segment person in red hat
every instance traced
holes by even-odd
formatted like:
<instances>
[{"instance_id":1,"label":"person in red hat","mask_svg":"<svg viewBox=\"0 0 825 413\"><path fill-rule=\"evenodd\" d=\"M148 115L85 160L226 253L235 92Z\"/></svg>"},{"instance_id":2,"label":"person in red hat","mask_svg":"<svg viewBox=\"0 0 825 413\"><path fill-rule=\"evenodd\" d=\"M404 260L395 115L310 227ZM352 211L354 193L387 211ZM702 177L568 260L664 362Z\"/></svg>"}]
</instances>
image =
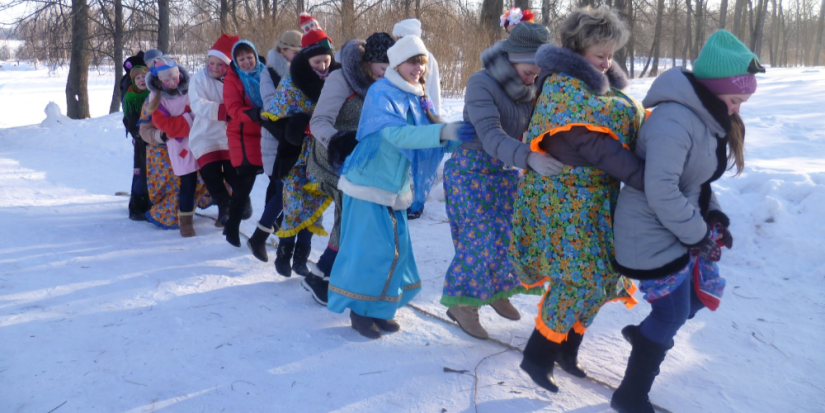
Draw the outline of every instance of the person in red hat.
<instances>
[{"instance_id":1,"label":"person in red hat","mask_svg":"<svg viewBox=\"0 0 825 413\"><path fill-rule=\"evenodd\" d=\"M196 115L190 133L190 147L198 163L202 177L219 210L219 214L216 226L222 227L228 218L228 213L230 196L226 185L232 185L237 174L230 160L229 147L226 130L227 126L227 113L223 95L223 81L229 67L232 46L241 39L237 36L222 34L207 53L207 65L193 76L189 91L192 112Z\"/></svg>"},{"instance_id":2,"label":"person in red hat","mask_svg":"<svg viewBox=\"0 0 825 413\"><path fill-rule=\"evenodd\" d=\"M276 271L287 278L294 272L307 278L303 284L306 289L312 291L316 288L323 292L327 286L326 280L311 274L307 262L311 249L310 241L313 234L327 236L321 221L322 212L331 204L331 198L316 190L306 189L317 187L317 181L307 170L307 161L313 150L314 139L307 139L309 122L326 80L333 71L341 67L335 60L331 38L323 31L315 18L305 12L300 15L302 33L301 50L294 58L290 66L289 74L283 77L275 93L275 97L263 116L270 120L263 125L280 141L273 175L284 180L283 207L283 220L280 228L276 233L280 240L275 263ZM267 233L259 227L253 238L262 237Z\"/></svg>"}]
</instances>

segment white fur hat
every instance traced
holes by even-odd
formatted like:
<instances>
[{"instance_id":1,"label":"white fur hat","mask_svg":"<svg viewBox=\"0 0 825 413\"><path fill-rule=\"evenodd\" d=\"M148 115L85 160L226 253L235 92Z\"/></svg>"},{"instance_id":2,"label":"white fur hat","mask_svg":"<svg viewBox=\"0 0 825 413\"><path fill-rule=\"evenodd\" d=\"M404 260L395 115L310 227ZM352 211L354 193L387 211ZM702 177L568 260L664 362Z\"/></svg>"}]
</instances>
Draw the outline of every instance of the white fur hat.
<instances>
[{"instance_id":1,"label":"white fur hat","mask_svg":"<svg viewBox=\"0 0 825 413\"><path fill-rule=\"evenodd\" d=\"M420 37L422 33L421 26L421 22L417 19L412 18L404 20L395 24L392 34L397 38L400 38L408 36L415 36Z\"/></svg>"},{"instance_id":2,"label":"white fur hat","mask_svg":"<svg viewBox=\"0 0 825 413\"><path fill-rule=\"evenodd\" d=\"M408 35L399 40L391 47L387 51L387 55L389 59L389 68L395 68L410 58L419 55L424 55L428 57L429 53L423 42L418 36Z\"/></svg>"}]
</instances>

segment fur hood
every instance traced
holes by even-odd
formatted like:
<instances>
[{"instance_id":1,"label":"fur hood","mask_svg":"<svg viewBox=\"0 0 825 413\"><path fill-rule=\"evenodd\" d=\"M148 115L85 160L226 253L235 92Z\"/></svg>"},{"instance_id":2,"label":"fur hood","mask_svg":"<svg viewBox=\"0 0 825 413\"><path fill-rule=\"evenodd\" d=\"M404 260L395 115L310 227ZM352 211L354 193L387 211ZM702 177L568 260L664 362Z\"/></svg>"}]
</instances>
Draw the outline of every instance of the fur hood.
<instances>
[{"instance_id":1,"label":"fur hood","mask_svg":"<svg viewBox=\"0 0 825 413\"><path fill-rule=\"evenodd\" d=\"M507 53L503 49L504 40L498 42L491 47L484 51L481 55L482 64L484 69L501 87L512 100L518 103L530 102L534 99L536 91L536 85L525 85L520 78L514 66L508 59Z\"/></svg>"},{"instance_id":2,"label":"fur hood","mask_svg":"<svg viewBox=\"0 0 825 413\"><path fill-rule=\"evenodd\" d=\"M177 66L180 74L180 81L176 89L170 90L163 87L162 83L159 79L148 72L146 75L146 83L147 87L151 92L160 93L162 97L169 98L174 98L180 96L188 95L189 83L191 78L187 70L181 66Z\"/></svg>"},{"instance_id":3,"label":"fur hood","mask_svg":"<svg viewBox=\"0 0 825 413\"><path fill-rule=\"evenodd\" d=\"M347 82L356 94L363 98L374 81L362 70L361 65L364 53L364 46L366 42L360 39L353 39L346 42L343 46L340 53L341 59L341 63L344 76Z\"/></svg>"},{"instance_id":4,"label":"fur hood","mask_svg":"<svg viewBox=\"0 0 825 413\"><path fill-rule=\"evenodd\" d=\"M536 63L542 70L540 77L541 85L549 74L562 73L583 81L591 90L600 95L606 94L610 88L623 89L629 84L624 72L615 63L603 74L578 54L568 49L548 44L540 47L536 55Z\"/></svg>"},{"instance_id":5,"label":"fur hood","mask_svg":"<svg viewBox=\"0 0 825 413\"><path fill-rule=\"evenodd\" d=\"M310 100L317 103L324 85L324 81L319 78L315 73L306 57L303 53L298 53L294 58L290 66L289 71L294 85ZM329 70L331 72L340 69L341 65L337 62L333 58Z\"/></svg>"},{"instance_id":6,"label":"fur hood","mask_svg":"<svg viewBox=\"0 0 825 413\"><path fill-rule=\"evenodd\" d=\"M266 65L274 70L281 77L283 77L289 73L290 63L276 49L272 49L268 51L266 62Z\"/></svg>"}]
</instances>

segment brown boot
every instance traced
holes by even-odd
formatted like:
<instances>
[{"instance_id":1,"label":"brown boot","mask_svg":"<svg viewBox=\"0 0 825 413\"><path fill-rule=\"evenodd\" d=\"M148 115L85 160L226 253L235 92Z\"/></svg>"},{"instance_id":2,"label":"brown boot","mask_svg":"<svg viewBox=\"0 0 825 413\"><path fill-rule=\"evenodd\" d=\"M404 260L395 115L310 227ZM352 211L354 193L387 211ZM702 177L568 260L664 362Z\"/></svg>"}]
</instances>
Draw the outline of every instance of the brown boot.
<instances>
[{"instance_id":1,"label":"brown boot","mask_svg":"<svg viewBox=\"0 0 825 413\"><path fill-rule=\"evenodd\" d=\"M510 303L509 299L505 298L494 301L490 304L493 309L502 317L511 320L520 320L520 314L518 310Z\"/></svg>"},{"instance_id":2,"label":"brown boot","mask_svg":"<svg viewBox=\"0 0 825 413\"><path fill-rule=\"evenodd\" d=\"M479 318L479 308L473 306L457 304L446 311L449 318L457 323L464 332L476 338L484 340L488 339L489 335L480 323Z\"/></svg>"},{"instance_id":3,"label":"brown boot","mask_svg":"<svg viewBox=\"0 0 825 413\"><path fill-rule=\"evenodd\" d=\"M193 227L193 221L194 211L190 212L185 212L179 211L178 214L179 227L180 233L182 237L192 237L196 235L195 231Z\"/></svg>"}]
</instances>

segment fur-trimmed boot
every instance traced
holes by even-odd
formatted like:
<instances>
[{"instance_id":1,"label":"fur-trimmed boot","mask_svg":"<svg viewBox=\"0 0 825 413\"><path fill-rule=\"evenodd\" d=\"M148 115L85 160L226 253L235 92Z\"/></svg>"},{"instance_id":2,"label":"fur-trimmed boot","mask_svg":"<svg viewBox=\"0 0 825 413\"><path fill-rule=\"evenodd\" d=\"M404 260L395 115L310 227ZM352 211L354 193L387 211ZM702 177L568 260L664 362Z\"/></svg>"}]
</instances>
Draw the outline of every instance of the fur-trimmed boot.
<instances>
[{"instance_id":1,"label":"fur-trimmed boot","mask_svg":"<svg viewBox=\"0 0 825 413\"><path fill-rule=\"evenodd\" d=\"M285 277L291 277L292 273L291 262L295 246L295 242L284 242L282 239L277 248L276 258L274 263L277 273Z\"/></svg>"},{"instance_id":2,"label":"fur-trimmed boot","mask_svg":"<svg viewBox=\"0 0 825 413\"><path fill-rule=\"evenodd\" d=\"M365 337L372 339L378 339L382 337L382 333L377 327L373 318L361 316L350 310L350 316L352 328L356 330L360 334Z\"/></svg>"},{"instance_id":3,"label":"fur-trimmed boot","mask_svg":"<svg viewBox=\"0 0 825 413\"><path fill-rule=\"evenodd\" d=\"M193 223L194 211L186 212L178 211L178 216L179 230L182 237L193 237L196 235L195 231L193 227Z\"/></svg>"},{"instance_id":4,"label":"fur-trimmed boot","mask_svg":"<svg viewBox=\"0 0 825 413\"><path fill-rule=\"evenodd\" d=\"M655 413L649 399L649 393L656 377L660 371L659 367L664 360L667 352L673 347L673 342L668 346L654 342L643 335L636 326L628 326L621 330L626 339L631 342L632 348L623 380L613 395L610 403L611 407L620 413Z\"/></svg>"},{"instance_id":5,"label":"fur-trimmed boot","mask_svg":"<svg viewBox=\"0 0 825 413\"><path fill-rule=\"evenodd\" d=\"M560 344L560 350L558 359L556 361L563 370L576 377L585 378L587 375L577 360L578 351L583 339L583 335L577 333L572 327L567 336L567 339Z\"/></svg>"},{"instance_id":6,"label":"fur-trimmed boot","mask_svg":"<svg viewBox=\"0 0 825 413\"><path fill-rule=\"evenodd\" d=\"M554 379L553 373L554 363L559 352L560 344L551 341L545 337L535 328L525 347L523 360L519 367L528 374L535 384L551 392L558 392L559 389Z\"/></svg>"},{"instance_id":7,"label":"fur-trimmed boot","mask_svg":"<svg viewBox=\"0 0 825 413\"><path fill-rule=\"evenodd\" d=\"M261 261L268 262L268 255L266 249L266 242L270 234L274 232L274 228L265 228L259 222L256 229L256 230L247 242L247 246L255 257Z\"/></svg>"},{"instance_id":8,"label":"fur-trimmed boot","mask_svg":"<svg viewBox=\"0 0 825 413\"><path fill-rule=\"evenodd\" d=\"M147 221L145 214L151 207L151 203L147 195L131 195L130 200L128 207L129 213L129 219L136 221Z\"/></svg>"}]
</instances>

